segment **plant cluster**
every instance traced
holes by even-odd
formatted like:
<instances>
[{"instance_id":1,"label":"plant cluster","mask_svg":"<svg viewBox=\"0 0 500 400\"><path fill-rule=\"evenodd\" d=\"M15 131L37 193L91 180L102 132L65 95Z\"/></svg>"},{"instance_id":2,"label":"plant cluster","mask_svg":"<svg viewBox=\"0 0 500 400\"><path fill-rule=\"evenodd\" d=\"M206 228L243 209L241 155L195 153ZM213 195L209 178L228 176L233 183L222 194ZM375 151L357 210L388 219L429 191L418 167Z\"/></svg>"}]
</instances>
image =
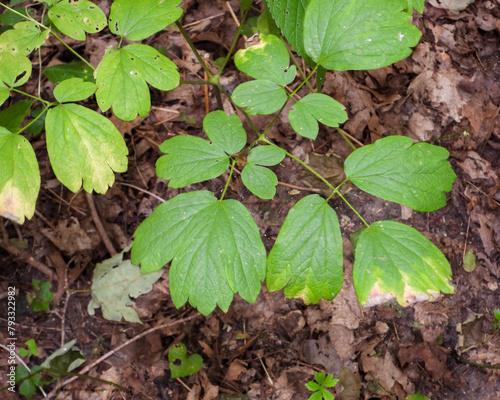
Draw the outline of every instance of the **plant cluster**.
<instances>
[{"instance_id":1,"label":"plant cluster","mask_svg":"<svg viewBox=\"0 0 500 400\"><path fill-rule=\"evenodd\" d=\"M307 164L266 138L267 131L292 102L287 118L298 137L316 139L320 125L336 128L348 118L343 105L320 91L326 71L363 70L387 66L410 55L422 34L410 21L413 8L423 12L423 0L266 0L255 28L260 31L258 43L233 54L236 68L251 78L227 94L219 79L228 65L253 7L252 1L241 1L242 21L227 56L218 62L219 70L212 74L179 21L182 14L179 0L117 0L112 3L109 18L92 1L46 0L25 8L11 8L19 1L12 1L0 21L10 28L0 35L0 103L6 102L11 93L21 93L31 100L6 108L17 117L0 129L0 214L22 223L33 215L40 184L40 174L34 150L23 132L30 134L45 130L48 155L56 178L70 190L103 193L114 183L114 173L126 171L128 150L121 134L105 115L111 108L115 116L126 121L147 115L151 105L149 85L160 90L172 90L181 83L176 65L156 48L139 43L174 23L192 49L209 79L193 83L213 86L220 110L207 113L202 125L207 137L177 136L163 142L156 170L158 177L168 180L170 188L181 188L229 173L223 192L219 197L208 191L186 191L161 204L136 230L131 259L146 273L159 270L170 263L169 280L173 303L179 308L188 302L206 316L218 306L227 311L236 293L249 302L256 300L264 280L269 291L284 290L285 296L300 298L307 304L334 298L341 288L343 279L342 237L336 212L330 204L334 195L341 197L362 221L365 227L351 236L354 252L353 282L361 305L366 302L372 292L391 293L403 306L413 294L452 293L450 265L439 249L414 228L392 220L368 223L339 191L348 181L371 195L428 213L444 206L455 177L445 149L428 143L417 143L405 136L390 136L354 150L344 162L345 180L336 186ZM327 185L329 196L307 195L292 207L268 256L255 221L245 206L238 200L225 198L236 169L241 169L241 181L253 194L267 201L275 197L277 178L272 169L288 156ZM46 77L56 83L53 102L19 89L31 78L33 54L52 35L81 60L46 68L39 64L38 82ZM62 35L78 41L107 27L119 40L119 46L109 47L96 69L64 42ZM248 132L237 114L228 115L222 110L221 96L227 96L245 119ZM252 115L276 115L262 132L254 126ZM290 56L301 56L309 67L304 71L297 62L290 66ZM299 97L299 90L308 87L309 93ZM249 143L248 134L257 135L257 139ZM26 115L30 122L20 127ZM93 95L96 104L88 103Z\"/></svg>"}]
</instances>

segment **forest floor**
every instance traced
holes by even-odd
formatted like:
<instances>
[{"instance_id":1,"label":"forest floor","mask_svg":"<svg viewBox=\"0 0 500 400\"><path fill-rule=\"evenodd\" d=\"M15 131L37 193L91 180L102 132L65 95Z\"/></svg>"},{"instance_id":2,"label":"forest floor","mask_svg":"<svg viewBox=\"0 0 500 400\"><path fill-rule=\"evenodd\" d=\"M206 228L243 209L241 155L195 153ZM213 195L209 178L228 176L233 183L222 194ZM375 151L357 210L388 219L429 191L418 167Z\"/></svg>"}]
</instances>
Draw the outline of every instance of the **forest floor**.
<instances>
[{"instance_id":1,"label":"forest floor","mask_svg":"<svg viewBox=\"0 0 500 400\"><path fill-rule=\"evenodd\" d=\"M423 15L414 14L413 23L423 31L422 39L410 57L391 66L371 71L328 72L323 91L345 105L350 119L341 127L362 144L369 144L382 135L405 135L420 141L437 139L466 131L470 133L432 142L446 148L457 177L445 208L431 213L414 212L351 188L345 195L368 221L395 219L415 227L444 252L452 267L455 293L403 308L391 302L361 309L351 283L353 257L350 242L344 239L344 286L335 300L307 306L297 299L285 299L282 292L268 293L264 287L254 305L237 297L227 313L217 310L206 318L188 305L177 310L170 299L167 273L134 306L145 325L104 320L99 309L93 317L87 311L94 266L110 257L95 226L89 204L95 203L97 214L116 250L130 245L135 230L160 202L153 194L167 200L181 191L154 176L159 144L174 134L202 135L202 118L217 107L213 92L202 86L182 86L170 92L152 91L153 108L147 116L128 123L111 117L126 139L130 152L128 172L116 176L117 183L104 195L93 195L89 200L83 191L73 194L57 181L50 167L43 133L32 140L40 165L42 184L35 216L21 226L2 220L4 246L0 248L0 294L4 303L8 286L17 287L17 339L20 344L34 337L40 354L28 363L33 367L73 338L90 363L124 343L129 343L85 373L129 388L128 393L95 380L79 378L58 388L58 399L195 399L305 400L311 395L303 385L314 378L314 371L325 371L342 381L332 391L340 399L401 399L418 392L434 400L500 400L500 332L494 330L494 309L500 309L499 269L500 247L500 2L479 0L457 14L427 4ZM290 160L275 168L279 181L312 191L300 190L281 184L273 201L264 201L249 193L236 175L225 197L237 199L247 206L258 225L268 252L291 205L303 196L323 189ZM211 61L225 55L237 28L228 6L239 16L239 2L218 0L184 0L182 21L197 47ZM331 176L342 173L342 162L351 150L334 129L322 127L316 141L296 137L283 115L267 135L300 159L313 152L319 166ZM203 72L183 38L177 31L162 31L149 42L158 48L163 46L179 68L183 80L203 79ZM180 381L170 377L166 352L173 343L185 343L189 353L203 356L203 370ZM32 290L32 279L48 281L49 277L29 265L28 256L50 267L55 298L49 311L34 312L25 295ZM93 35L78 50L95 66L112 41L108 29ZM361 222L344 203L337 199L330 201L338 215L344 238L361 227ZM55 40L42 50L47 64L71 61L70 54ZM228 92L247 78L231 64L221 80ZM219 193L228 175L188 187L187 191L205 189ZM477 259L473 272L463 270L464 252L471 251ZM6 386L7 354L0 350L0 385ZM265 127L273 116L255 117L257 128ZM27 246L15 254L5 240ZM5 326L6 306L0 308L0 326ZM111 1L98 1L100 7L108 14ZM138 338L143 331L162 325L166 326ZM52 82L42 82L42 89L54 88ZM3 344L7 331L1 328L0 339ZM44 388L55 394L55 383ZM235 112L229 102L223 103L229 112Z\"/></svg>"}]
</instances>

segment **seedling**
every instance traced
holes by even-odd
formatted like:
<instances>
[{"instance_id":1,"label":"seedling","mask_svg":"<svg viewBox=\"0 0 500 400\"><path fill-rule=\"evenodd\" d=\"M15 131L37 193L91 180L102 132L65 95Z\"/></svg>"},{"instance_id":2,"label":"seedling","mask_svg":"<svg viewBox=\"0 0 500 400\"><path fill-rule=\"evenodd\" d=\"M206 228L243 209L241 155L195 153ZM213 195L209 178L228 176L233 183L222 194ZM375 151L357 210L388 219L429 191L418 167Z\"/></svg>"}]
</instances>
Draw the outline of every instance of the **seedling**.
<instances>
[{"instance_id":1,"label":"seedling","mask_svg":"<svg viewBox=\"0 0 500 400\"><path fill-rule=\"evenodd\" d=\"M309 397L309 400L334 400L334 395L326 388L331 388L335 386L339 381L339 379L333 379L333 375L327 374L326 376L325 372L315 372L314 381L309 382L305 384L306 388L314 393Z\"/></svg>"},{"instance_id":2,"label":"seedling","mask_svg":"<svg viewBox=\"0 0 500 400\"><path fill-rule=\"evenodd\" d=\"M362 217L340 190L348 181L367 193L426 213L444 207L455 177L444 148L398 136L386 137L353 151L344 162L346 180L334 185L304 162L265 137L279 116L287 118L298 139L316 139L322 126L335 129L348 118L343 105L320 91L327 70L362 70L383 67L409 56L421 37L420 31L410 23L413 7L422 13L424 1L376 0L309 0L265 0L266 8L257 24L260 34L253 45L234 54L234 65L251 79L228 94L220 82L251 11L251 1L242 2L242 22L227 55L216 63L220 68L215 74L208 68L181 24L180 0L154 1L117 0L112 3L109 18L90 1L48 0L25 12L7 7L12 28L0 35L0 103L6 101L12 92L24 94L36 102L19 108L23 116L7 127L0 127L0 214L22 223L33 215L40 182L37 159L29 141L20 134L44 119L48 155L56 177L70 190L103 193L114 183L114 173L126 171L128 150L122 136L106 116L78 103L95 95L96 105L103 114L111 110L117 117L127 121L146 116L151 106L148 84L159 90L172 90L182 83L175 64L155 48L139 43L174 22L208 76L206 81L194 83L213 85L219 110L208 113L202 122L206 136L175 136L159 146L163 153L156 165L156 175L169 181L169 187L179 189L230 173L221 194L186 189L162 204L137 228L130 261L145 273L159 270L170 263L169 280L172 299L177 308L188 302L206 316L218 306L227 311L236 293L249 302L256 300L264 280L269 291L284 290L285 296L301 298L306 304L333 299L342 287L343 275L342 235L332 202L345 201L365 226L351 237L355 259L352 278L361 305L373 294L390 293L404 306L408 298L417 294L452 293L450 265L439 249L415 229L395 221L369 221L373 216ZM225 197L238 169L247 190L264 200L273 201L278 181L275 172L286 157L296 162L324 183L329 190L325 198L316 194L303 197L291 209L268 256L254 219L242 202ZM27 55L40 47L50 35L59 40L80 60L40 70L56 83L52 102L19 89L30 79L32 65ZM120 43L108 49L96 68L65 44L60 33L76 40L86 40L87 35L102 30L107 24ZM227 115L222 109L222 96L226 96L245 118L252 132L248 132L236 114ZM257 130L251 116L275 114L263 130ZM291 66L288 46L310 66L304 72L298 62ZM42 104L36 113L25 111L36 104ZM24 115L31 115L27 125L21 126ZM122 47L123 38L133 42ZM258 139L249 142L249 133Z\"/></svg>"},{"instance_id":3,"label":"seedling","mask_svg":"<svg viewBox=\"0 0 500 400\"><path fill-rule=\"evenodd\" d=\"M49 305L50 301L54 298L54 293L50 292L52 285L51 283L47 282L40 281L33 279L32 283L33 287L33 293L27 293L26 297L28 302L33 308L36 311L44 311L49 310Z\"/></svg>"},{"instance_id":4,"label":"seedling","mask_svg":"<svg viewBox=\"0 0 500 400\"><path fill-rule=\"evenodd\" d=\"M494 311L494 315L495 319L492 324L492 329L495 334L496 334L500 333L500 309L495 309Z\"/></svg>"},{"instance_id":5,"label":"seedling","mask_svg":"<svg viewBox=\"0 0 500 400\"><path fill-rule=\"evenodd\" d=\"M179 343L172 346L169 350L168 354L169 366L172 378L177 378L192 375L198 372L202 368L203 360L201 356L197 354L193 354L188 357L186 347L183 343Z\"/></svg>"},{"instance_id":6,"label":"seedling","mask_svg":"<svg viewBox=\"0 0 500 400\"><path fill-rule=\"evenodd\" d=\"M38 351L37 346L34 339L29 339L29 340L25 342L26 347L27 346L26 350L25 348L19 348L19 353L21 357L29 357L32 355L38 356Z\"/></svg>"}]
</instances>

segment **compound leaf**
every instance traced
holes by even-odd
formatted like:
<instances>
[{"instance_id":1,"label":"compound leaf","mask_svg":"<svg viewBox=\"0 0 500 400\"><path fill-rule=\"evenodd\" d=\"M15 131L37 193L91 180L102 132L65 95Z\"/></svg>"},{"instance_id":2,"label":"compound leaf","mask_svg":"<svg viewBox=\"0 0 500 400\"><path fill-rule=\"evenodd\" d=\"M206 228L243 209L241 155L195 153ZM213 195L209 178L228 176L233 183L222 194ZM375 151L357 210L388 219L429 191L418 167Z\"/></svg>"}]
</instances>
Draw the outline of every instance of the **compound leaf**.
<instances>
[{"instance_id":1,"label":"compound leaf","mask_svg":"<svg viewBox=\"0 0 500 400\"><path fill-rule=\"evenodd\" d=\"M244 185L255 195L263 199L272 199L276 193L276 187L278 183L278 180L274 172L264 167L256 165L252 163L248 163L244 168L241 174L241 178Z\"/></svg>"},{"instance_id":2,"label":"compound leaf","mask_svg":"<svg viewBox=\"0 0 500 400\"><path fill-rule=\"evenodd\" d=\"M15 87L20 86L27 82L30 77L32 69L31 61L26 57L22 55L5 52L0 52L0 80L10 87Z\"/></svg>"},{"instance_id":3,"label":"compound leaf","mask_svg":"<svg viewBox=\"0 0 500 400\"><path fill-rule=\"evenodd\" d=\"M162 275L164 271L156 271L146 274L142 274L139 266L133 264L128 260L123 261L123 254L131 248L127 247L122 252L103 262L97 264L93 274L93 281L91 289L92 293L92 298L88 305L87 309L90 315L94 315L96 308L102 307L103 318L113 321L121 321L123 317L126 321L133 322L142 323L137 313L131 306L133 302L130 298L138 298L140 295L148 293L152 290L152 286Z\"/></svg>"},{"instance_id":4,"label":"compound leaf","mask_svg":"<svg viewBox=\"0 0 500 400\"><path fill-rule=\"evenodd\" d=\"M47 149L52 167L57 178L62 183L71 191L76 192L81 188L83 179L83 188L90 193L94 190L98 193L105 193L114 182L114 172L125 172L127 168L127 159L128 149L120 133L109 119L88 108L75 104L70 103L54 107L48 111L46 119L46 135Z\"/></svg>"},{"instance_id":5,"label":"compound leaf","mask_svg":"<svg viewBox=\"0 0 500 400\"><path fill-rule=\"evenodd\" d=\"M62 103L65 102L74 102L83 100L94 94L97 88L96 84L92 82L86 82L81 78L71 78L63 81L56 86L53 92L54 96L58 102Z\"/></svg>"},{"instance_id":6,"label":"compound leaf","mask_svg":"<svg viewBox=\"0 0 500 400\"><path fill-rule=\"evenodd\" d=\"M277 25L281 30L283 35L292 46L299 56L305 56L304 45L304 18L306 10L310 0L266 0L267 5L272 16Z\"/></svg>"},{"instance_id":7,"label":"compound leaf","mask_svg":"<svg viewBox=\"0 0 500 400\"><path fill-rule=\"evenodd\" d=\"M240 107L247 107L246 112L250 115L264 115L271 114L279 110L283 105L287 99L287 95L285 89L268 80L254 80L252 81L246 82L236 87L231 97L235 104Z\"/></svg>"},{"instance_id":8,"label":"compound leaf","mask_svg":"<svg viewBox=\"0 0 500 400\"><path fill-rule=\"evenodd\" d=\"M101 111L107 111L112 105L114 114L119 118L126 121L130 121L136 118L138 113L142 118L147 114L150 108L150 96L147 83L160 90L170 90L178 86L180 78L175 64L155 49L149 46L141 44L132 44L118 50L111 48L103 58L95 72L98 89L96 93L96 98Z\"/></svg>"},{"instance_id":9,"label":"compound leaf","mask_svg":"<svg viewBox=\"0 0 500 400\"><path fill-rule=\"evenodd\" d=\"M83 62L77 62L73 61L66 64L53 65L46 68L45 73L49 79L54 83L59 83L66 79L73 78L81 78L87 82L95 82L93 75L93 70Z\"/></svg>"},{"instance_id":10,"label":"compound leaf","mask_svg":"<svg viewBox=\"0 0 500 400\"><path fill-rule=\"evenodd\" d=\"M86 37L85 32L90 33L95 33L100 31L107 26L107 20L105 15L101 9L93 3L86 0L82 0L71 2L68 0L61 0L49 9L48 16L57 28L64 34L73 39L83 41Z\"/></svg>"},{"instance_id":11,"label":"compound leaf","mask_svg":"<svg viewBox=\"0 0 500 400\"><path fill-rule=\"evenodd\" d=\"M132 263L141 263L142 272L158 270L171 261L169 280L173 303L179 308L188 301L204 315L210 314L218 304L224 312L230 306L234 293L238 292L243 299L254 302L261 288L261 282L265 276L266 253L257 226L248 210L239 202L235 200L218 201L212 193L204 191L195 191L181 194L161 204L136 230L132 251Z\"/></svg>"},{"instance_id":12,"label":"compound leaf","mask_svg":"<svg viewBox=\"0 0 500 400\"><path fill-rule=\"evenodd\" d=\"M241 71L255 79L267 80L281 86L291 83L295 78L296 70L295 66L289 67L289 55L286 47L280 38L273 35L260 35L258 44L249 47L238 51L235 56L235 65Z\"/></svg>"},{"instance_id":13,"label":"compound leaf","mask_svg":"<svg viewBox=\"0 0 500 400\"><path fill-rule=\"evenodd\" d=\"M27 139L22 136L12 133L4 127L0 127L0 215L16 221L21 224L24 222L25 217L30 218L34 215L35 205L40 186L40 173L36 157L33 148Z\"/></svg>"},{"instance_id":14,"label":"compound leaf","mask_svg":"<svg viewBox=\"0 0 500 400\"><path fill-rule=\"evenodd\" d=\"M266 282L269 291L276 291L281 289L286 285L284 292L285 296L302 298L306 304L317 303L323 298L330 300L334 298L341 288L343 280L343 271L342 238L336 213L328 204L326 200L317 195L309 195L297 202L291 209L286 218L268 258Z\"/></svg>"},{"instance_id":15,"label":"compound leaf","mask_svg":"<svg viewBox=\"0 0 500 400\"><path fill-rule=\"evenodd\" d=\"M133 41L140 41L163 29L168 25L179 19L183 12L181 8L177 7L181 2L181 0L143 0L139 1L135 0L115 0L112 5L109 20L109 24L111 32L122 36Z\"/></svg>"},{"instance_id":16,"label":"compound leaf","mask_svg":"<svg viewBox=\"0 0 500 400\"><path fill-rule=\"evenodd\" d=\"M16 24L13 29L6 31L0 35L0 52L9 52L26 56L39 47L44 43L48 36L49 32L48 30L41 31L39 27L35 22L29 21L24 21Z\"/></svg>"},{"instance_id":17,"label":"compound leaf","mask_svg":"<svg viewBox=\"0 0 500 400\"><path fill-rule=\"evenodd\" d=\"M344 164L346 176L359 188L373 195L405 205L418 211L427 212L434 211L446 205L446 197L445 193L450 191L456 176L447 160L449 153L444 148L425 143L418 143L414 144L411 138L400 136L391 136L378 140L373 144L359 148L348 156Z\"/></svg>"},{"instance_id":18,"label":"compound leaf","mask_svg":"<svg viewBox=\"0 0 500 400\"><path fill-rule=\"evenodd\" d=\"M341 123L345 122L348 118L347 114L343 105L329 96L317 93L307 95L296 103L294 105L288 115L290 123L293 129L300 135L307 138L314 139L317 137L319 130L318 121L330 127L336 127Z\"/></svg>"},{"instance_id":19,"label":"compound leaf","mask_svg":"<svg viewBox=\"0 0 500 400\"><path fill-rule=\"evenodd\" d=\"M201 369L203 364L203 360L201 356L197 354L192 354L191 356L187 357L186 347L183 343L173 344L168 353L169 367L171 371L171 377L174 379L180 377L188 376L197 373ZM180 365L176 365L176 362L180 363Z\"/></svg>"},{"instance_id":20,"label":"compound leaf","mask_svg":"<svg viewBox=\"0 0 500 400\"><path fill-rule=\"evenodd\" d=\"M170 180L169 186L173 188L179 188L184 187L190 184L204 181L217 177L226 171L229 166L229 157L223 150L204 139L192 136L177 136L167 140L160 146L160 150L167 154L160 157L156 164L156 172L158 176L164 179Z\"/></svg>"},{"instance_id":21,"label":"compound leaf","mask_svg":"<svg viewBox=\"0 0 500 400\"><path fill-rule=\"evenodd\" d=\"M374 69L389 65L403 59L411 54L411 48L417 44L421 35L419 29L409 23L411 16L404 11L409 7L407 1L399 0L353 0L347 2L343 0L311 0L307 9L304 21L304 43L307 54L316 62L327 69L342 71L347 70L361 70Z\"/></svg>"},{"instance_id":22,"label":"compound leaf","mask_svg":"<svg viewBox=\"0 0 500 400\"><path fill-rule=\"evenodd\" d=\"M221 149L229 155L239 152L243 148L246 143L247 138L246 133L241 122L236 114L227 115L224 111L220 110L207 114L203 122L203 128L214 145Z\"/></svg>"},{"instance_id":23,"label":"compound leaf","mask_svg":"<svg viewBox=\"0 0 500 400\"><path fill-rule=\"evenodd\" d=\"M263 199L272 199L276 193L276 185L278 184L278 180L274 172L261 166L272 166L281 162L285 156L285 151L279 147L273 146L258 146L251 150L247 158L247 163L244 168L241 175L242 181L247 188L254 194Z\"/></svg>"},{"instance_id":24,"label":"compound leaf","mask_svg":"<svg viewBox=\"0 0 500 400\"><path fill-rule=\"evenodd\" d=\"M354 248L355 261L353 268L353 279L358 298L361 304L365 304L369 297L387 293L392 294L401 305L407 305L407 299L420 294L428 295L432 298L431 293L453 293L453 287L449 283L452 274L449 263L440 250L425 237L412 227L393 221L380 221L372 224L360 233Z\"/></svg>"}]
</instances>

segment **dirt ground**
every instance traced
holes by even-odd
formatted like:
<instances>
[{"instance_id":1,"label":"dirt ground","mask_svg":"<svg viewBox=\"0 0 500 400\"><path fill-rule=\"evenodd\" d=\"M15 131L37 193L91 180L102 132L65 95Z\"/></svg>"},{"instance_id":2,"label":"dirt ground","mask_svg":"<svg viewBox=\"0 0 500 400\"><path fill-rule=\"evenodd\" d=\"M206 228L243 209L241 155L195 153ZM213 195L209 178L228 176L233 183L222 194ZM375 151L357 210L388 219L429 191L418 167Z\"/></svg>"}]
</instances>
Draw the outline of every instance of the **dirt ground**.
<instances>
[{"instance_id":1,"label":"dirt ground","mask_svg":"<svg viewBox=\"0 0 500 400\"><path fill-rule=\"evenodd\" d=\"M0 301L6 305L7 286L17 286L17 336L19 345L34 337L40 354L30 359L29 366L39 364L64 343L74 339L90 364L114 348L115 353L83 373L127 387L128 393L95 380L81 378L63 385L70 375L44 389L59 399L305 400L311 395L303 385L312 379L315 371L325 371L342 380L332 391L338 399L401 399L418 392L434 400L461 399L500 400L500 333L492 328L494 309L500 309L499 269L500 249L500 2L481 0L456 13L427 4L423 15L414 14L413 22L423 31L422 39L411 56L395 65L372 71L328 72L323 91L345 105L350 119L341 127L364 145L383 135L405 135L420 141L441 138L466 131L470 134L435 141L450 152L450 160L457 177L445 208L432 213L418 213L350 188L344 194L369 222L391 218L414 226L443 251L452 265L455 294L403 308L391 302L361 309L352 286L352 251L348 236L362 226L359 220L339 198L330 202L338 214L344 238L345 285L335 300L307 306L298 300L285 299L282 292L268 293L264 287L254 305L237 298L227 313L217 310L206 318L188 305L177 311L169 295L167 273L155 285L153 291L137 299L135 307L145 325L105 321L99 309L93 317L87 312L94 265L110 257L94 221L100 221L116 249L121 250L130 244L135 230L160 202L153 194L167 200L182 191L206 189L219 194L228 175L182 189L169 189L165 181L155 177L155 163L160 154L157 146L173 134L200 134L207 101L211 111L217 108L214 94L203 87L182 85L169 93L152 90L152 109L146 118L126 123L111 117L126 139L130 152L128 172L116 176L117 183L104 195L72 194L55 179L47 155L44 133L31 140L40 164L42 183L35 216L21 226L2 219L3 240L0 249ZM259 227L266 247L270 250L288 210L300 197L323 189L289 159L274 169L282 183L311 188L309 192L281 184L273 201L262 201L245 189L238 175L232 180L226 197L240 200L250 210ZM228 6L240 17L238 1L208 0L184 0L182 21L199 50L211 61L225 55L237 28ZM267 136L301 159L314 152L320 167L334 179L350 149L333 128L322 127L316 140L301 139L290 130L285 112ZM147 44L166 48L185 80L203 80L203 72L180 33L166 30L155 35ZM199 373L179 380L170 378L167 355L170 345L183 342L190 353L203 355L203 368ZM33 279L50 280L56 295L49 312L34 312L25 299ZM107 28L84 43L69 41L95 66L108 46L117 44ZM43 52L45 65L69 61L71 56L58 42L51 40ZM246 79L231 63L221 81L229 92ZM472 273L463 269L463 256L470 249L478 261ZM6 385L7 353L0 349L0 386ZM7 338L5 306L0 307L1 344ZM273 116L255 117L257 128L264 127ZM108 14L111 1L98 1L100 7ZM36 261L49 268L45 274L32 266ZM50 81L42 81L43 91L54 88ZM229 102L224 102L225 111L235 112ZM137 338L142 332L158 326L162 327ZM92 203L98 213L92 216ZM450 2L438 1L441 7Z\"/></svg>"}]
</instances>

